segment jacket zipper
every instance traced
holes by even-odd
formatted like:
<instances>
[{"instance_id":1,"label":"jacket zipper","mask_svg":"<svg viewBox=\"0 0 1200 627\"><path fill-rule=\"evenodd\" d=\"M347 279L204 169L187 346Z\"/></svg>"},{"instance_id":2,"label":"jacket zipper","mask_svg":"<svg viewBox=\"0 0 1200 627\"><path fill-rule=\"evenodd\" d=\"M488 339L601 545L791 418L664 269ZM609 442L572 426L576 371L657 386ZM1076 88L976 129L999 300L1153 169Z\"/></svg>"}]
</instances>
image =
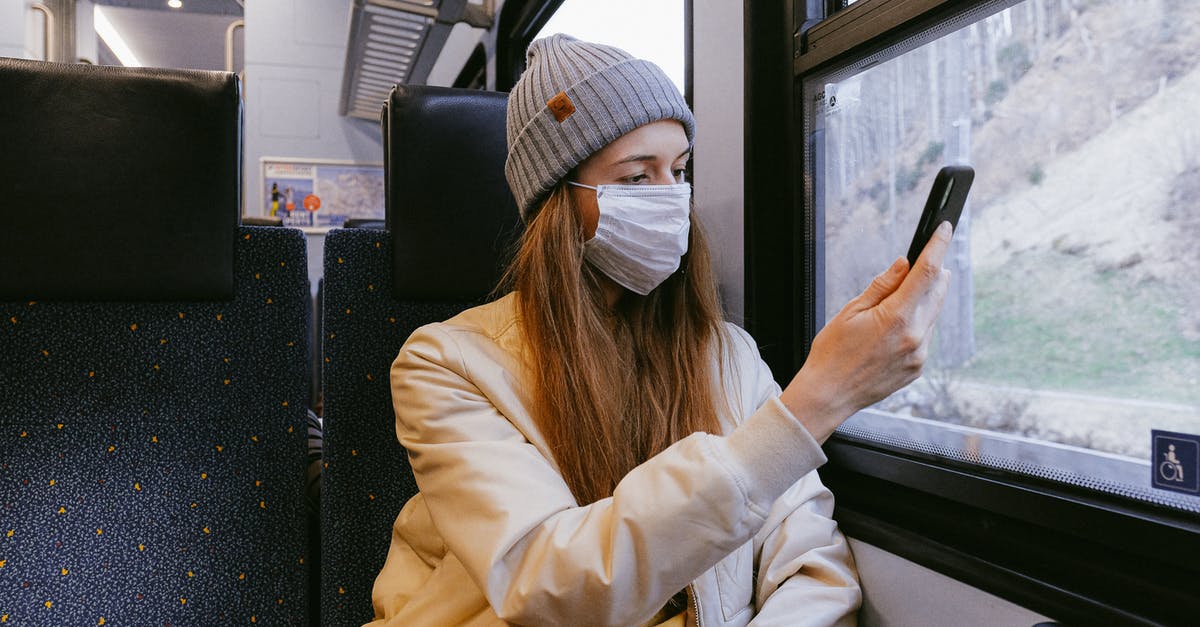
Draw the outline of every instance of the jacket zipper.
<instances>
[{"instance_id":1,"label":"jacket zipper","mask_svg":"<svg viewBox=\"0 0 1200 627\"><path fill-rule=\"evenodd\" d=\"M701 620L700 616L701 612L701 607L699 598L694 586L694 583L688 585L687 589L689 594L689 597L693 604L695 609L694 615L695 619L695 627L701 627Z\"/></svg>"}]
</instances>

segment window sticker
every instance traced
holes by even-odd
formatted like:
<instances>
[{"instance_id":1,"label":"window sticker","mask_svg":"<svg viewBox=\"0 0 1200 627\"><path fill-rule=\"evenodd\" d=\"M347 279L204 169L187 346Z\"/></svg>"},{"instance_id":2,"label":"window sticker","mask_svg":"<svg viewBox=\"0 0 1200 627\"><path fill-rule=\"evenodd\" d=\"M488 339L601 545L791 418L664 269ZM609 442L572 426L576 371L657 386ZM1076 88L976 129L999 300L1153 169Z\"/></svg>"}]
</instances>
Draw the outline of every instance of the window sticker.
<instances>
[{"instance_id":1,"label":"window sticker","mask_svg":"<svg viewBox=\"0 0 1200 627\"><path fill-rule=\"evenodd\" d=\"M1153 430L1152 435L1153 444L1152 485L1156 488L1194 494L1200 493L1200 436L1166 431Z\"/></svg>"}]
</instances>

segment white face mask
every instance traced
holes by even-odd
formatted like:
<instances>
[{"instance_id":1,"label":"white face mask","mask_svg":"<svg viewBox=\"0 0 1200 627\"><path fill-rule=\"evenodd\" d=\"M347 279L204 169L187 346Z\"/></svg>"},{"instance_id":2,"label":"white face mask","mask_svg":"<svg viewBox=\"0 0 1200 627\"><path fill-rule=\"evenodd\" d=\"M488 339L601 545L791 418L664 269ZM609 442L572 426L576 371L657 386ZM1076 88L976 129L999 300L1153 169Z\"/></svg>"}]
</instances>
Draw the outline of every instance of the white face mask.
<instances>
[{"instance_id":1,"label":"white face mask","mask_svg":"<svg viewBox=\"0 0 1200 627\"><path fill-rule=\"evenodd\" d=\"M584 257L615 282L640 295L646 295L664 281L679 268L681 257L687 252L690 227L691 186L687 183L667 185L608 185L590 186L569 181L573 185L596 190L599 218L595 236L584 244Z\"/></svg>"}]
</instances>

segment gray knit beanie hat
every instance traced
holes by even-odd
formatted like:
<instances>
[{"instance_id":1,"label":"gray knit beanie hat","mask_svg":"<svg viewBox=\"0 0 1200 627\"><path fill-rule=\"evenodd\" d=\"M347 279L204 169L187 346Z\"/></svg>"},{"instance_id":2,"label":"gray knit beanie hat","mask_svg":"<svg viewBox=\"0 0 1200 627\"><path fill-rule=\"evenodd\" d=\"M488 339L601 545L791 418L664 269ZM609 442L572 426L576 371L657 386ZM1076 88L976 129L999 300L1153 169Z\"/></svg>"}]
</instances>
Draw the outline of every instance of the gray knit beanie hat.
<instances>
[{"instance_id":1,"label":"gray knit beanie hat","mask_svg":"<svg viewBox=\"0 0 1200 627\"><path fill-rule=\"evenodd\" d=\"M526 69L510 93L507 110L508 154L505 165L505 174L524 221L531 218L537 204L572 169L592 154L623 135L645 124L664 119L677 119L683 124L690 146L694 140L694 117L678 89L658 66L612 46L584 42L563 33L533 41L528 49Z\"/></svg>"}]
</instances>

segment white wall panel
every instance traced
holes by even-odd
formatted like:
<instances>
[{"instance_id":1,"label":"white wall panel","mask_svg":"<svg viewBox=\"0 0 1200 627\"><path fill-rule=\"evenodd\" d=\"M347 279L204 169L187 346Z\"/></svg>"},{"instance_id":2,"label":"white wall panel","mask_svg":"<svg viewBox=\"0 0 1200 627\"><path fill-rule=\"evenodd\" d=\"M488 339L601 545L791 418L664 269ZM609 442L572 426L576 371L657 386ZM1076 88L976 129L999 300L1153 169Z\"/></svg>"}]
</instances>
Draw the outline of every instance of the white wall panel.
<instances>
[{"instance_id":1,"label":"white wall panel","mask_svg":"<svg viewBox=\"0 0 1200 627\"><path fill-rule=\"evenodd\" d=\"M1012 603L873 546L851 538L850 543L859 571L864 593L864 604L859 616L859 624L863 627L905 627L915 625L985 625L997 627L1029 627L1049 619Z\"/></svg>"},{"instance_id":2,"label":"white wall panel","mask_svg":"<svg viewBox=\"0 0 1200 627\"><path fill-rule=\"evenodd\" d=\"M693 69L694 112L698 123L694 155L695 197L698 211L710 237L722 295L729 319L741 325L744 317L743 147L744 113L744 27L742 3L725 0L693 0L694 40Z\"/></svg>"},{"instance_id":3,"label":"white wall panel","mask_svg":"<svg viewBox=\"0 0 1200 627\"><path fill-rule=\"evenodd\" d=\"M22 58L26 57L27 40L28 2L8 0L0 2L0 56Z\"/></svg>"},{"instance_id":4,"label":"white wall panel","mask_svg":"<svg viewBox=\"0 0 1200 627\"><path fill-rule=\"evenodd\" d=\"M88 0L76 0L75 32L76 50L76 58L87 59L94 63L98 61L98 38L94 24L94 3Z\"/></svg>"},{"instance_id":5,"label":"white wall panel","mask_svg":"<svg viewBox=\"0 0 1200 627\"><path fill-rule=\"evenodd\" d=\"M345 53L349 28L350 0L254 0L245 6L246 93L245 180L246 215L263 215L259 186L260 158L265 156L344 160L377 163L383 160L382 139L379 121L342 117L339 112ZM314 289L321 276L322 235L309 235L310 277Z\"/></svg>"}]
</instances>

